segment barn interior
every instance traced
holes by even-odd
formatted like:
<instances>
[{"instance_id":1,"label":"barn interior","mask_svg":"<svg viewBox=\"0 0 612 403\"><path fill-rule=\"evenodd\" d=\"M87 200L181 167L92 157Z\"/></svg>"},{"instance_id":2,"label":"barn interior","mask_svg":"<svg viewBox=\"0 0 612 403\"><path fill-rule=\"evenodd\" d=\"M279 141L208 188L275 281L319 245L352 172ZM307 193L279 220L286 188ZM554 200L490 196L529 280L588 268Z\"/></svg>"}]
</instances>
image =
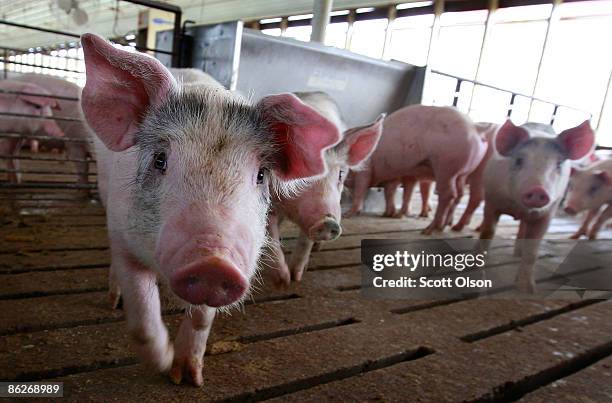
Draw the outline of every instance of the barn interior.
<instances>
[{"instance_id":1,"label":"barn interior","mask_svg":"<svg viewBox=\"0 0 612 403\"><path fill-rule=\"evenodd\" d=\"M520 223L509 215L502 216L495 235L493 272L500 273L501 284L487 295L376 297L368 294L363 251L363 240L397 240L408 244L426 239L477 242L483 215L482 203L466 228L423 235L438 205L439 190L432 191L429 216L421 217L422 195L416 185L408 216L386 217L383 185L370 186L360 215L341 219L342 236L313 248L304 278L281 288L271 280L264 263L253 281L251 294L237 307L219 312L210 333L203 363L203 386L176 385L144 364L136 354L121 301L116 309L109 294L110 245L105 208L101 203L93 138L0 132L0 142L20 141L18 152L0 150L0 382L61 382L63 397L73 401L338 401L603 402L612 400L612 321L611 288L612 227L603 225L596 240L571 241L585 215L570 215L558 208L537 252L536 285L556 284L545 296L516 294L513 277L503 272L515 269L521 260L513 252ZM588 120L596 136L589 162L609 159L612 143L612 56L607 39L612 38L612 1L480 0L393 1L389 0L166 0L33 0L14 2L0 0L0 84L32 73L62 79L84 88L87 78L81 35L90 32L107 39L120 51L145 53L169 68L193 68L206 72L223 86L253 101L284 92L323 91L335 100L347 127L358 127L412 105L451 106L477 122L535 122L550 125L558 133ZM0 112L0 119L84 123L83 115L62 112L44 117L14 111ZM299 227L285 219L280 228L282 248L288 261L301 238ZM599 263L571 266L560 273L575 245L587 245ZM185 309L170 305L161 307L163 320L172 336L176 335ZM466 210L470 194L468 186L454 213L454 223ZM79 104L79 96L42 95L67 105ZM343 192L341 207L346 214L353 202L351 192ZM596 286L575 285L572 278L598 278ZM398 210L404 196L401 186L393 197ZM0 85L0 94L16 95Z\"/></svg>"}]
</instances>

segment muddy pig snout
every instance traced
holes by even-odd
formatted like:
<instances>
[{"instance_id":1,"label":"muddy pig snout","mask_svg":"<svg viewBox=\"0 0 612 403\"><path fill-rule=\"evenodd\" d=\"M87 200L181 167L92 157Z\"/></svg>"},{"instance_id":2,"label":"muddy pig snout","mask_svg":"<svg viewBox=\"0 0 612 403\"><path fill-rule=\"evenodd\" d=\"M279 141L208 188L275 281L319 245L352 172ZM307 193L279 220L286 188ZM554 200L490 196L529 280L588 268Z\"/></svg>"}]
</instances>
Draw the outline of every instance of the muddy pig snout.
<instances>
[{"instance_id":1,"label":"muddy pig snout","mask_svg":"<svg viewBox=\"0 0 612 403\"><path fill-rule=\"evenodd\" d=\"M525 206L531 208L540 208L546 206L550 201L550 197L547 192L542 186L536 186L523 193L522 197L522 201Z\"/></svg>"},{"instance_id":2,"label":"muddy pig snout","mask_svg":"<svg viewBox=\"0 0 612 403\"><path fill-rule=\"evenodd\" d=\"M309 230L309 239L316 241L331 241L337 239L340 235L342 231L340 224L336 220L330 213L324 219L314 224Z\"/></svg>"},{"instance_id":3,"label":"muddy pig snout","mask_svg":"<svg viewBox=\"0 0 612 403\"><path fill-rule=\"evenodd\" d=\"M233 263L223 258L216 256L209 256L187 265L175 271L170 279L171 290L179 297L193 305L200 305L205 304L211 307L219 307L231 304L239 300L246 292L248 288L248 282Z\"/></svg>"}]
</instances>

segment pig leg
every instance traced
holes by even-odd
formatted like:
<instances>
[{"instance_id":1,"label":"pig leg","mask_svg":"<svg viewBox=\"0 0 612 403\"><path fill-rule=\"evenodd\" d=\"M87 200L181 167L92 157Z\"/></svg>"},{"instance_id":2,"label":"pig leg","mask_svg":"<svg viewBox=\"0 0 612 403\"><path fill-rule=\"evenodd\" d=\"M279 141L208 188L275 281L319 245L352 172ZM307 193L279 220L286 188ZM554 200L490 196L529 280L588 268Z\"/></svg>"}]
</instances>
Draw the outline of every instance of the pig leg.
<instances>
[{"instance_id":1,"label":"pig leg","mask_svg":"<svg viewBox=\"0 0 612 403\"><path fill-rule=\"evenodd\" d=\"M599 211L599 207L595 209L593 209L588 211L587 215L579 229L569 238L572 239L578 239L583 235L587 235L590 225L592 221L597 215Z\"/></svg>"},{"instance_id":2,"label":"pig leg","mask_svg":"<svg viewBox=\"0 0 612 403\"><path fill-rule=\"evenodd\" d=\"M386 208L384 214L383 212L383 217L391 217L395 216L396 209L395 204L395 197L396 191L400 183L400 180L392 180L384 184L384 192Z\"/></svg>"},{"instance_id":3,"label":"pig leg","mask_svg":"<svg viewBox=\"0 0 612 403\"><path fill-rule=\"evenodd\" d=\"M309 239L305 233L301 232L296 242L296 244L292 252L289 265L289 269L291 273L292 279L298 282L301 281L304 272L308 264L310 255L314 242Z\"/></svg>"},{"instance_id":4,"label":"pig leg","mask_svg":"<svg viewBox=\"0 0 612 403\"><path fill-rule=\"evenodd\" d=\"M344 216L348 218L358 214L362 211L364 202L370 183L370 176L367 172L361 171L359 172L355 172L355 176L353 192L352 199L352 204L351 209Z\"/></svg>"},{"instance_id":5,"label":"pig leg","mask_svg":"<svg viewBox=\"0 0 612 403\"><path fill-rule=\"evenodd\" d=\"M112 264L109 268L109 287L108 296L112 309L116 309L118 308L121 296L121 292L119 283L119 279L117 273Z\"/></svg>"},{"instance_id":6,"label":"pig leg","mask_svg":"<svg viewBox=\"0 0 612 403\"><path fill-rule=\"evenodd\" d=\"M599 231L603 225L608 219L612 218L612 205L608 205L599 216L596 221L593 225L588 233L589 240L595 240Z\"/></svg>"},{"instance_id":7,"label":"pig leg","mask_svg":"<svg viewBox=\"0 0 612 403\"><path fill-rule=\"evenodd\" d=\"M7 169L15 171L8 173L8 178L9 182L16 184L21 182L21 173L17 171L19 171L20 163L17 158L9 158L7 161ZM18 156L23 145L26 140L19 140L9 139L9 154L16 157Z\"/></svg>"},{"instance_id":8,"label":"pig leg","mask_svg":"<svg viewBox=\"0 0 612 403\"><path fill-rule=\"evenodd\" d=\"M187 311L182 321L177 334L174 345L174 359L169 375L172 382L176 384L180 384L184 380L190 379L195 386L202 386L203 382L202 367L203 369L203 359L206 348L206 343L215 317L216 309L209 307L199 306Z\"/></svg>"},{"instance_id":9,"label":"pig leg","mask_svg":"<svg viewBox=\"0 0 612 403\"><path fill-rule=\"evenodd\" d=\"M451 176L453 177L436 178L439 199L438 204L434 218L430 225L421 232L425 235L430 235L435 231L442 231L448 219L448 215L457 196L456 184L457 180L456 176Z\"/></svg>"},{"instance_id":10,"label":"pig leg","mask_svg":"<svg viewBox=\"0 0 612 403\"><path fill-rule=\"evenodd\" d=\"M173 347L169 340L168 332L162 320L159 292L156 282L156 277L155 273L144 267L132 257L113 250L112 265L118 270L117 274L120 281L120 285L123 292L124 308L129 332L134 342L137 352L144 362L161 372L168 370L173 362Z\"/></svg>"},{"instance_id":11,"label":"pig leg","mask_svg":"<svg viewBox=\"0 0 612 403\"><path fill-rule=\"evenodd\" d=\"M527 227L525 223L525 221L521 220L519 226L517 237L515 243L514 252L514 256L517 257L521 257L522 251L521 247L522 245L522 241L520 240L526 239L526 231Z\"/></svg>"},{"instance_id":12,"label":"pig leg","mask_svg":"<svg viewBox=\"0 0 612 403\"><path fill-rule=\"evenodd\" d=\"M271 240L271 242L268 248L268 253L263 258L264 264L272 269L274 285L278 288L282 288L288 286L291 278L289 269L286 263L280 239L279 225L283 218L271 211L268 217L268 226L267 230Z\"/></svg>"},{"instance_id":13,"label":"pig leg","mask_svg":"<svg viewBox=\"0 0 612 403\"><path fill-rule=\"evenodd\" d=\"M418 216L426 218L431 210L429 203L430 194L431 194L432 181L420 181L419 184L422 202L421 212Z\"/></svg>"},{"instance_id":14,"label":"pig leg","mask_svg":"<svg viewBox=\"0 0 612 403\"><path fill-rule=\"evenodd\" d=\"M524 238L516 241L520 242L521 260L516 278L516 288L521 292L530 294L534 294L536 290L534 269L538 254L540 244L543 237L548 229L552 214L535 221L525 223Z\"/></svg>"},{"instance_id":15,"label":"pig leg","mask_svg":"<svg viewBox=\"0 0 612 403\"><path fill-rule=\"evenodd\" d=\"M317 252L322 250L323 245L322 242L315 242L313 245L312 250L313 252Z\"/></svg>"},{"instance_id":16,"label":"pig leg","mask_svg":"<svg viewBox=\"0 0 612 403\"><path fill-rule=\"evenodd\" d=\"M487 251L493 238L495 234L500 215L491 205L485 202L485 205L483 221L481 225L480 242L481 247L481 251Z\"/></svg>"},{"instance_id":17,"label":"pig leg","mask_svg":"<svg viewBox=\"0 0 612 403\"><path fill-rule=\"evenodd\" d=\"M403 216L410 216L410 207L412 196L416 182L416 178L411 177L403 178L403 189L402 206L400 211L395 216L396 218L400 218Z\"/></svg>"},{"instance_id":18,"label":"pig leg","mask_svg":"<svg viewBox=\"0 0 612 403\"><path fill-rule=\"evenodd\" d=\"M452 226L452 222L454 217L454 212L464 195L464 190L467 176L463 175L458 177L456 182L457 196L452 204L447 216L446 225Z\"/></svg>"},{"instance_id":19,"label":"pig leg","mask_svg":"<svg viewBox=\"0 0 612 403\"><path fill-rule=\"evenodd\" d=\"M458 223L454 226L452 228L453 231L460 231L469 224L475 211L479 206L484 198L484 187L481 181L470 183L470 195L468 204L465 210Z\"/></svg>"}]
</instances>

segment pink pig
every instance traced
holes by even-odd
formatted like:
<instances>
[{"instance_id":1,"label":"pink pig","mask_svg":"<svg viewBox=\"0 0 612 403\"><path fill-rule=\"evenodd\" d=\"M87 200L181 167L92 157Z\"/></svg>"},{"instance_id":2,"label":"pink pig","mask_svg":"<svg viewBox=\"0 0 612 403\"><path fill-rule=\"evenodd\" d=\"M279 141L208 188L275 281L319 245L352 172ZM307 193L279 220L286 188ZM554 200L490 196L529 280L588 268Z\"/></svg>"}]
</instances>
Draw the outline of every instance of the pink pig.
<instances>
[{"instance_id":1,"label":"pink pig","mask_svg":"<svg viewBox=\"0 0 612 403\"><path fill-rule=\"evenodd\" d=\"M485 195L484 217L481 230L481 248L487 250L494 233L501 214L509 214L520 221L515 251L521 258L516 280L517 289L522 292L531 293L536 292L534 269L540 242L545 234L568 185L570 173L570 160L579 160L590 153L594 145L594 134L587 121L576 127L564 131L556 137L554 131L550 126L536 123L527 123L517 128L509 119L499 129L495 138L495 149L498 155L492 156L486 166L484 175Z\"/></svg>"},{"instance_id":2,"label":"pink pig","mask_svg":"<svg viewBox=\"0 0 612 403\"><path fill-rule=\"evenodd\" d=\"M31 135L42 133L52 136L59 137L64 135L63 131L54 120L40 118L53 116L53 110L59 110L60 106L54 98L44 96L51 94L43 88L34 84L8 80L0 81L0 113L5 113L36 116L36 117L0 115L0 133ZM0 143L0 155L9 155L16 156L26 142L26 138L1 138ZM16 171L20 170L18 159L7 159L7 169ZM10 181L16 183L20 182L20 174L16 172L10 172L8 176Z\"/></svg>"},{"instance_id":3,"label":"pink pig","mask_svg":"<svg viewBox=\"0 0 612 403\"><path fill-rule=\"evenodd\" d=\"M266 96L256 104L222 88L205 84L178 85L168 70L157 60L142 54L122 51L96 35L85 34L82 38L88 80L83 91L82 106L87 121L97 136L96 147L101 198L106 208L111 255L111 270L117 277L122 293L128 328L138 353L147 364L160 371L168 371L175 384L189 379L196 385L203 384L202 365L207 340L216 311L238 305L247 296L264 242L271 187L284 194L295 180L326 174L326 164L322 153L341 139L334 124L291 94ZM158 282L169 290L178 305L188 308L173 345L161 316Z\"/></svg>"},{"instance_id":4,"label":"pink pig","mask_svg":"<svg viewBox=\"0 0 612 403\"><path fill-rule=\"evenodd\" d=\"M569 187L569 191L566 201L565 212L571 215L575 215L582 211L588 210L588 212L581 226L576 233L571 236L572 239L577 239L584 235L588 236L589 239L596 239L599 231L605 222L612 217L612 160L608 159L596 162L585 169L572 169ZM592 219L596 219L594 224L591 226ZM602 206L606 206L601 212Z\"/></svg>"},{"instance_id":5,"label":"pink pig","mask_svg":"<svg viewBox=\"0 0 612 403\"><path fill-rule=\"evenodd\" d=\"M76 160L85 160L88 154L92 154L92 147L88 141L92 140L94 136L84 119L80 103L81 93L81 89L78 85L63 79L46 75L30 73L19 76L16 80L35 84L44 89L51 94L57 96L77 99L77 101L62 99L56 99L60 109L54 113L54 116L63 118L78 119L81 121L65 120L59 120L57 123L64 133L66 138L81 141L65 141L64 146L68 158ZM78 184L88 184L89 163L85 162L74 162L78 173Z\"/></svg>"},{"instance_id":6,"label":"pink pig","mask_svg":"<svg viewBox=\"0 0 612 403\"><path fill-rule=\"evenodd\" d=\"M414 105L399 110L386 117L383 127L383 134L377 148L371 157L366 169L354 173L353 204L348 216L361 212L367 188L400 178L427 175L435 178L439 201L433 221L422 233L429 235L435 231L442 231L451 220L456 204L461 197L467 177L478 165L486 152L486 144L478 135L473 123L468 116L450 107L441 107Z\"/></svg>"},{"instance_id":7,"label":"pink pig","mask_svg":"<svg viewBox=\"0 0 612 403\"><path fill-rule=\"evenodd\" d=\"M288 285L291 280L300 281L304 271L308 264L310 253L315 242L336 240L340 235L342 230L340 225L341 213L340 201L344 182L349 169L359 169L360 165L368 158L375 148L381 135L383 115L374 122L364 126L346 130L346 126L341 118L339 108L330 96L322 92L307 92L296 94L303 102L312 107L336 125L339 131L344 133L341 142L325 152L325 158L329 169L326 175L306 184L297 197L280 196L274 199L268 227L269 234L272 238L272 265L276 286ZM300 233L291 255L291 259L287 267L280 243L278 226L283 218L287 218L300 227Z\"/></svg>"}]
</instances>

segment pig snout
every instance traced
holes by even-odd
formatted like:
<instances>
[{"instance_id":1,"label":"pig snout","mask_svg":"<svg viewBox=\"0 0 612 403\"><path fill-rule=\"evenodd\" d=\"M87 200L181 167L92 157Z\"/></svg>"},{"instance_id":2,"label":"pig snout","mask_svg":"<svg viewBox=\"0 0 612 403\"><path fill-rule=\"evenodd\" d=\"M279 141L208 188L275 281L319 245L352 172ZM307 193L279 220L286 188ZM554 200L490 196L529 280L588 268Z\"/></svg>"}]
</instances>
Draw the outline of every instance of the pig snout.
<instances>
[{"instance_id":1,"label":"pig snout","mask_svg":"<svg viewBox=\"0 0 612 403\"><path fill-rule=\"evenodd\" d=\"M209 256L174 271L170 279L170 285L173 292L182 299L194 305L200 305L205 304L211 307L219 307L231 304L239 300L246 292L248 288L248 282L237 267L227 259L217 256Z\"/></svg>"},{"instance_id":2,"label":"pig snout","mask_svg":"<svg viewBox=\"0 0 612 403\"><path fill-rule=\"evenodd\" d=\"M319 221L310 227L308 234L310 239L314 241L331 241L337 239L341 234L342 230L340 225L334 217L330 214L327 214L323 220Z\"/></svg>"},{"instance_id":3,"label":"pig snout","mask_svg":"<svg viewBox=\"0 0 612 403\"><path fill-rule=\"evenodd\" d=\"M522 202L526 207L531 208L540 208L546 206L550 201L550 197L547 191L543 187L539 186L535 186L524 192L521 198Z\"/></svg>"}]
</instances>

